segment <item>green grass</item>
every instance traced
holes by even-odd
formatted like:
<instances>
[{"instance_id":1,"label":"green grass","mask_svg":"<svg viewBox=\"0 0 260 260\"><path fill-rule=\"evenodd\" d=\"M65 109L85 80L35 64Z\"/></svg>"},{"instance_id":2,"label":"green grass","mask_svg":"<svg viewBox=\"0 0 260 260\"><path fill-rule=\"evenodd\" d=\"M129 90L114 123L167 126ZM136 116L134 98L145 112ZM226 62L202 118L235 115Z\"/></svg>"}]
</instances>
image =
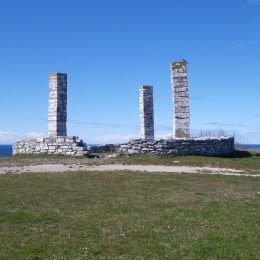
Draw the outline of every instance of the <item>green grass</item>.
<instances>
[{"instance_id":1,"label":"green grass","mask_svg":"<svg viewBox=\"0 0 260 260\"><path fill-rule=\"evenodd\" d=\"M14 175L9 174L0 176L0 259L260 259L260 217L260 178L213 175L154 173L136 173L127 171L117 172L89 172L41 174L29 173ZM209 160L216 163L216 158L179 157L175 159L183 163L190 160L195 161L199 164L204 160ZM131 160L134 164L145 157L120 157L119 161ZM158 160L172 160L172 158L152 157L147 156L146 162L153 158L154 163ZM221 158L220 160L229 164L232 158ZM238 159L247 162L247 158Z\"/></svg>"}]
</instances>

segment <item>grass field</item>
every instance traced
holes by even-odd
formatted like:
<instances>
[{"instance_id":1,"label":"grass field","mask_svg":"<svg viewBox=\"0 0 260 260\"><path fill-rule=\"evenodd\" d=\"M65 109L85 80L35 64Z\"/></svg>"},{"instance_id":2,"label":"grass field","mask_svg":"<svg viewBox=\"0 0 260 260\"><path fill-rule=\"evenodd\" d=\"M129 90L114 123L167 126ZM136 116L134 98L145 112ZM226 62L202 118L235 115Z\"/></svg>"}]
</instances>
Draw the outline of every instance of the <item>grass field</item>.
<instances>
[{"instance_id":1,"label":"grass field","mask_svg":"<svg viewBox=\"0 0 260 260\"><path fill-rule=\"evenodd\" d=\"M213 175L159 173L142 173L126 171L112 172L35 173L0 175L0 259L260 259L260 178ZM172 165L177 162L181 165L223 167L242 169L246 172L259 174L260 166L260 157L258 153L247 153L240 152L230 158L204 157L188 156L182 157L140 156L124 156L108 161L112 163L139 164L157 164ZM32 163L41 157L15 157L0 160L0 166L8 162L18 164L28 160ZM97 160L86 161L91 164L101 163ZM64 164L69 159L59 157ZM82 161L91 159L77 159Z\"/></svg>"}]
</instances>

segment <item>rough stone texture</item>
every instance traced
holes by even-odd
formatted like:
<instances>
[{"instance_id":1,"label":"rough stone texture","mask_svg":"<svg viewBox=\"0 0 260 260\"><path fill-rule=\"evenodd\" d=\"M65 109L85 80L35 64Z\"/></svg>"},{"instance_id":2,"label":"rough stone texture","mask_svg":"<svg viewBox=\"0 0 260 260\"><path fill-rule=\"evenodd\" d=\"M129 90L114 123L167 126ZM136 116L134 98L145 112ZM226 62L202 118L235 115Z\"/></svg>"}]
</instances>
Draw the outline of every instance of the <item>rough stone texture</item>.
<instances>
[{"instance_id":1,"label":"rough stone texture","mask_svg":"<svg viewBox=\"0 0 260 260\"><path fill-rule=\"evenodd\" d=\"M115 152L120 145L118 144L105 144L105 145L89 146L87 146L87 150L92 153L98 153L107 152L111 152L111 151Z\"/></svg>"},{"instance_id":2,"label":"rough stone texture","mask_svg":"<svg viewBox=\"0 0 260 260\"><path fill-rule=\"evenodd\" d=\"M76 156L88 155L92 152L104 152L111 151L128 154L135 153L162 154L167 155L171 154L176 155L203 155L210 156L226 154L230 153L234 151L234 137L216 137L194 138L189 138L189 115L188 92L186 61L181 62L171 62L171 75L174 118L174 134L175 138L171 139L154 140L154 121L153 98L153 86L141 86L139 90L140 92L140 109L141 131L141 139L132 139L127 143L123 144L96 146L87 146L82 140L75 136L67 136L66 126L67 116L67 75L63 73L53 73L49 75L49 113L48 117L49 127L49 138L30 138L13 143L13 155L18 154L39 154L43 153L54 154L60 154Z\"/></svg>"},{"instance_id":3,"label":"rough stone texture","mask_svg":"<svg viewBox=\"0 0 260 260\"><path fill-rule=\"evenodd\" d=\"M89 155L89 150L88 152L86 145L82 140L75 136L61 136L53 137L51 136L47 138L26 138L28 139L18 141L13 143L13 155L18 154L40 154L44 153L53 154L62 154L67 155L78 156Z\"/></svg>"},{"instance_id":4,"label":"rough stone texture","mask_svg":"<svg viewBox=\"0 0 260 260\"><path fill-rule=\"evenodd\" d=\"M190 138L190 123L189 108L188 87L186 61L182 61L180 62L173 62L170 64L171 78L172 94L173 116L173 138Z\"/></svg>"},{"instance_id":5,"label":"rough stone texture","mask_svg":"<svg viewBox=\"0 0 260 260\"><path fill-rule=\"evenodd\" d=\"M172 139L163 139L159 140L145 139L131 139L128 143L120 144L111 144L96 146L87 146L80 138L73 136L60 137L38 138L30 138L13 143L13 155L18 154L40 154L44 153L53 154L60 154L76 156L90 155L90 153L98 153L111 151L124 154L143 153L157 155L155 154L168 155L196 155L213 156L225 154L228 154L234 151L234 137L216 137L194 138Z\"/></svg>"},{"instance_id":6,"label":"rough stone texture","mask_svg":"<svg viewBox=\"0 0 260 260\"><path fill-rule=\"evenodd\" d=\"M154 139L154 118L153 97L153 87L151 86L142 86L139 88L140 96L140 129L141 139Z\"/></svg>"},{"instance_id":7,"label":"rough stone texture","mask_svg":"<svg viewBox=\"0 0 260 260\"><path fill-rule=\"evenodd\" d=\"M54 136L66 136L67 134L66 121L67 123L67 74L63 73L50 73L49 76L49 93L48 116L48 133L49 137Z\"/></svg>"},{"instance_id":8,"label":"rough stone texture","mask_svg":"<svg viewBox=\"0 0 260 260\"><path fill-rule=\"evenodd\" d=\"M140 153L154 154L173 155L196 155L213 156L217 155L228 154L234 151L234 137L206 137L204 138L194 138L172 139L153 140L133 139L127 143L118 145L115 149L117 152L125 154Z\"/></svg>"}]
</instances>

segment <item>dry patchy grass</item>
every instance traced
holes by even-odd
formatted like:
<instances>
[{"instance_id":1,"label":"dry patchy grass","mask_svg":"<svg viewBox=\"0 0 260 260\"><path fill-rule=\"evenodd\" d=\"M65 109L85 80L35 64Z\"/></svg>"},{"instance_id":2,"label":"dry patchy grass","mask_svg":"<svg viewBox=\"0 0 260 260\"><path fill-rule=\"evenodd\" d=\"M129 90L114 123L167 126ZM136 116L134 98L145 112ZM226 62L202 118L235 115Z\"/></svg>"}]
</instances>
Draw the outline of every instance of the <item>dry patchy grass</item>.
<instances>
[{"instance_id":1,"label":"dry patchy grass","mask_svg":"<svg viewBox=\"0 0 260 260\"><path fill-rule=\"evenodd\" d=\"M0 225L0 259L6 259L186 259L259 259L260 222L259 218L260 210L259 204L260 200L259 178L212 175L155 173L136 173L128 171L113 172L46 173L42 174L28 173L17 175L8 174L0 176L0 194L1 198Z\"/></svg>"}]
</instances>

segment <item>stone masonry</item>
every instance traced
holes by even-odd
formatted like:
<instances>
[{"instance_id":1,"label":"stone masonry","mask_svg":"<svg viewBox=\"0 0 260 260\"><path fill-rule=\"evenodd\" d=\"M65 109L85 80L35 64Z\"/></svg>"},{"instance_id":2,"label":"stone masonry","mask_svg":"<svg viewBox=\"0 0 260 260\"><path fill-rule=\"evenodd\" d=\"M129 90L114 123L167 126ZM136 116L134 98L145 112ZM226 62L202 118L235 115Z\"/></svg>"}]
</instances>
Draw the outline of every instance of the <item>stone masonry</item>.
<instances>
[{"instance_id":1,"label":"stone masonry","mask_svg":"<svg viewBox=\"0 0 260 260\"><path fill-rule=\"evenodd\" d=\"M13 143L13 155L18 154L39 154L43 153L54 154L59 154L77 156L89 155L86 144L82 140L75 136L67 136L66 121L67 123L67 74L63 73L50 73L49 76L49 104L48 115L48 133L49 137L45 138L27 138L27 139L18 141Z\"/></svg>"},{"instance_id":2,"label":"stone masonry","mask_svg":"<svg viewBox=\"0 0 260 260\"><path fill-rule=\"evenodd\" d=\"M37 138L26 138L28 139L18 141L13 143L13 155L18 154L41 154L45 153L50 154L61 154L66 155L79 156L88 155L90 151L87 151L87 147L83 140L75 136L58 136L60 137Z\"/></svg>"},{"instance_id":3,"label":"stone masonry","mask_svg":"<svg viewBox=\"0 0 260 260\"><path fill-rule=\"evenodd\" d=\"M52 136L67 136L67 130L66 126L67 118L67 74L63 73L52 73L50 74L49 75L49 92L48 115L48 133L49 137Z\"/></svg>"},{"instance_id":4,"label":"stone masonry","mask_svg":"<svg viewBox=\"0 0 260 260\"><path fill-rule=\"evenodd\" d=\"M194 155L215 156L232 153L234 150L234 137L214 137L175 139L163 139L159 140L131 139L128 143L120 144L112 144L100 146L87 146L80 138L73 136L68 136L66 137L33 138L30 138L13 143L13 155L18 154L40 154L44 153L53 154L60 154L76 156L91 156L91 153L114 152L121 154L138 154L165 155Z\"/></svg>"},{"instance_id":5,"label":"stone masonry","mask_svg":"<svg viewBox=\"0 0 260 260\"><path fill-rule=\"evenodd\" d=\"M190 138L190 126L189 105L188 90L187 71L186 66L187 62L183 60L179 62L172 62L170 65L171 79L172 95L173 117L173 138Z\"/></svg>"},{"instance_id":6,"label":"stone masonry","mask_svg":"<svg viewBox=\"0 0 260 260\"><path fill-rule=\"evenodd\" d=\"M142 86L139 88L140 96L140 100L139 98L140 106L140 129L141 139L154 139L154 118L153 97L153 87L151 86Z\"/></svg>"},{"instance_id":7,"label":"stone masonry","mask_svg":"<svg viewBox=\"0 0 260 260\"><path fill-rule=\"evenodd\" d=\"M122 144L113 144L101 146L87 146L82 140L75 136L67 136L66 124L67 118L67 74L63 73L53 73L49 74L49 98L48 131L49 137L45 138L29 138L22 140L13 143L13 155L18 154L39 154L43 153L54 154L60 154L76 156L88 156L92 158L92 153L99 152L110 151L127 154L140 153L170 155L198 155L213 156L231 153L234 151L234 137L217 137L190 138L190 127L187 74L186 65L185 61L171 63L171 76L174 126L174 138L157 140L154 139L154 120L153 97L153 86L142 86L139 88L140 94L140 111L141 133L141 139L131 139L128 143Z\"/></svg>"},{"instance_id":8,"label":"stone masonry","mask_svg":"<svg viewBox=\"0 0 260 260\"><path fill-rule=\"evenodd\" d=\"M119 153L128 154L136 154L141 153L157 155L193 155L214 156L232 153L234 150L234 137L222 137L207 137L201 138L169 139L153 140L133 139L125 144L121 144L113 149Z\"/></svg>"}]
</instances>

